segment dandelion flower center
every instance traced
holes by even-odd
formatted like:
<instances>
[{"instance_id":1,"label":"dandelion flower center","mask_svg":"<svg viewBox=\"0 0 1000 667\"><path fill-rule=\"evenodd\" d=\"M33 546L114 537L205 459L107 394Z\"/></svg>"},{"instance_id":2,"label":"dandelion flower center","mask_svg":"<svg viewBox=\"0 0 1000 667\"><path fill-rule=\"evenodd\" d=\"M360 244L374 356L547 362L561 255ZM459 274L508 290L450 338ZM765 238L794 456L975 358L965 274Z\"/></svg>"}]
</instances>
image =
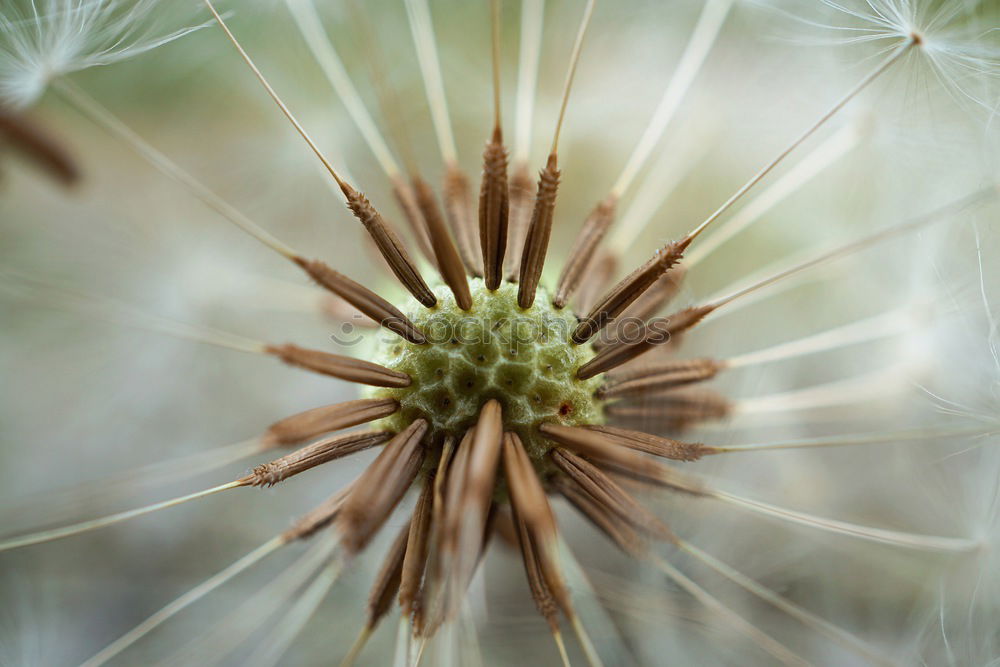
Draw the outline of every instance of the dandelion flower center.
<instances>
[{"instance_id":1,"label":"dandelion flower center","mask_svg":"<svg viewBox=\"0 0 1000 667\"><path fill-rule=\"evenodd\" d=\"M501 403L506 429L518 433L532 459L541 460L554 444L539 433L538 428L543 422L573 425L603 423L602 409L595 393L602 381L597 377L582 381L575 376L580 366L594 353L587 347L568 342L577 322L571 313L554 308L542 289L532 307L522 310L517 304L517 285L505 282L495 291L488 290L480 278L469 280L474 305L467 312L460 309L446 286L435 289L439 305L430 309L417 307L407 314L428 338L427 344L417 345L398 338L380 340L373 361L410 376L413 382L406 388L379 388L371 392L374 397L397 399L401 409L386 419L387 428L398 431L422 416L431 422L427 440L435 451L447 437L461 438L477 421L482 406L492 398Z\"/></svg>"}]
</instances>

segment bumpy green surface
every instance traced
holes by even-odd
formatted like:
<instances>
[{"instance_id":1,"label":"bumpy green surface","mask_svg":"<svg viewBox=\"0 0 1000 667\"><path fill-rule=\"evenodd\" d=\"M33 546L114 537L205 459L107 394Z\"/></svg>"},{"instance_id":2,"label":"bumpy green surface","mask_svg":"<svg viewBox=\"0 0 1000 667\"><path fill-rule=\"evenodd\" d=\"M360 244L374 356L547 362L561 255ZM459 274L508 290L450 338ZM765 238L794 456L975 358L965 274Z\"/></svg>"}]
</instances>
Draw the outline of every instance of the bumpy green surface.
<instances>
[{"instance_id":1,"label":"bumpy green surface","mask_svg":"<svg viewBox=\"0 0 1000 667\"><path fill-rule=\"evenodd\" d=\"M597 378L581 381L574 376L580 365L594 355L589 346L578 346L568 341L577 319L570 313L552 308L549 295L540 288L533 307L523 311L517 304L517 285L505 283L495 292L488 291L479 278L470 283L474 304L470 312L460 311L446 286L434 290L440 302L433 310L419 307L405 314L431 338L427 345L413 345L401 339L387 340L383 336L372 356L372 361L409 374L413 381L410 387L399 389L372 389L371 396L396 398L401 406L400 411L383 421L382 425L399 431L418 417L426 417L432 424L428 442L439 445L447 434L459 437L476 422L481 405L493 397L501 402L505 429L517 432L531 457L539 460L552 445L538 434L538 426L545 421L569 425L601 423L603 419L600 403L593 395L601 381Z\"/></svg>"}]
</instances>

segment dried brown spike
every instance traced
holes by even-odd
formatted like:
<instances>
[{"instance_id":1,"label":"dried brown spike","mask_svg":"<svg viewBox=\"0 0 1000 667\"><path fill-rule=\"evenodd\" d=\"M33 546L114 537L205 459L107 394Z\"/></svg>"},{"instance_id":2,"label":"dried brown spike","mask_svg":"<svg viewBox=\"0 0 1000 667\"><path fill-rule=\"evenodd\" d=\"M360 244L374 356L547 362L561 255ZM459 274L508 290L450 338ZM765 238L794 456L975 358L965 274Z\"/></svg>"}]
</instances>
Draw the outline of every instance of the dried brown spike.
<instances>
[{"instance_id":1,"label":"dried brown spike","mask_svg":"<svg viewBox=\"0 0 1000 667\"><path fill-rule=\"evenodd\" d=\"M604 533L624 551L630 555L641 556L646 553L647 547L645 539L636 531L626 523L620 520L588 494L578 485L567 477L557 477L554 481L555 488L582 514Z\"/></svg>"},{"instance_id":2,"label":"dried brown spike","mask_svg":"<svg viewBox=\"0 0 1000 667\"><path fill-rule=\"evenodd\" d=\"M480 193L479 208L479 231L484 270L484 278L487 289L494 290L499 287L502 277L503 261L506 250L509 209L507 173L507 151L503 144L502 132L499 126L495 126L490 142L486 146L483 155L483 175Z\"/></svg>"},{"instance_id":3,"label":"dried brown spike","mask_svg":"<svg viewBox=\"0 0 1000 667\"><path fill-rule=\"evenodd\" d=\"M430 238L425 219L420 209L414 189L398 174L391 179L393 194L409 225L418 247L423 255L431 262L434 258L430 242Z\"/></svg>"},{"instance_id":4,"label":"dried brown spike","mask_svg":"<svg viewBox=\"0 0 1000 667\"><path fill-rule=\"evenodd\" d=\"M353 483L333 494L318 506L298 519L291 527L282 534L282 539L287 542L302 539L307 539L320 530L331 524L338 514L343 504L353 487Z\"/></svg>"},{"instance_id":5,"label":"dried brown spike","mask_svg":"<svg viewBox=\"0 0 1000 667\"><path fill-rule=\"evenodd\" d=\"M390 609L393 601L400 586L410 528L409 524L402 528L391 546L381 567L375 578L368 599L366 629L370 631L375 628L380 620Z\"/></svg>"},{"instance_id":6,"label":"dried brown spike","mask_svg":"<svg viewBox=\"0 0 1000 667\"><path fill-rule=\"evenodd\" d=\"M293 259L302 269L320 285L344 299L371 319L410 342L416 344L426 344L426 337L405 315L380 296L338 272L319 260L309 260L297 256Z\"/></svg>"},{"instance_id":7,"label":"dried brown spike","mask_svg":"<svg viewBox=\"0 0 1000 667\"><path fill-rule=\"evenodd\" d=\"M413 185L419 207L427 224L433 250L441 276L452 292L459 307L463 310L469 310L473 304L463 263L454 243L446 227L432 189L421 177L413 176Z\"/></svg>"},{"instance_id":8,"label":"dried brown spike","mask_svg":"<svg viewBox=\"0 0 1000 667\"><path fill-rule=\"evenodd\" d=\"M457 549L458 533L457 527L462 507L459 501L460 495L467 484L468 472L468 463L471 451L471 444L476 429L472 428L467 431L452 454L451 462L446 475L437 477L435 481L436 495L434 506L435 514L442 513L440 517L435 516L435 523L440 524L442 531L441 546L446 551L453 552Z\"/></svg>"},{"instance_id":9,"label":"dried brown spike","mask_svg":"<svg viewBox=\"0 0 1000 667\"><path fill-rule=\"evenodd\" d=\"M445 552L446 562L439 564L448 568L444 574L448 595L432 618L431 628L444 616L449 616L457 611L460 600L475 572L488 534L488 520L495 488L503 435L501 406L497 400L491 399L482 406L476 426L462 439L448 474L448 482L444 500L446 506L443 529L439 543Z\"/></svg>"},{"instance_id":10,"label":"dried brown spike","mask_svg":"<svg viewBox=\"0 0 1000 667\"><path fill-rule=\"evenodd\" d=\"M457 243L459 251L468 272L474 276L483 276L482 255L478 248L475 219L473 209L471 187L468 178L457 164L451 163L446 166L444 181L444 200L446 213Z\"/></svg>"},{"instance_id":11,"label":"dried brown spike","mask_svg":"<svg viewBox=\"0 0 1000 667\"><path fill-rule=\"evenodd\" d=\"M709 358L699 358L688 360L676 360L655 364L650 364L638 370L616 375L598 390L598 398L607 399L650 394L712 379L726 364Z\"/></svg>"},{"instance_id":12,"label":"dried brown spike","mask_svg":"<svg viewBox=\"0 0 1000 667\"><path fill-rule=\"evenodd\" d=\"M371 362L311 349L303 348L293 344L266 345L265 352L279 358L287 364L345 380L373 386L402 388L411 385L411 379L407 374L387 368Z\"/></svg>"},{"instance_id":13,"label":"dried brown spike","mask_svg":"<svg viewBox=\"0 0 1000 667\"><path fill-rule=\"evenodd\" d=\"M676 540L669 528L598 468L579 456L562 447L556 447L549 455L554 464L574 483L597 503L622 521L635 528L656 538L672 542Z\"/></svg>"},{"instance_id":14,"label":"dried brown spike","mask_svg":"<svg viewBox=\"0 0 1000 667\"><path fill-rule=\"evenodd\" d=\"M34 162L63 185L73 185L79 178L80 174L77 166L64 149L26 118L0 110L0 136L23 155Z\"/></svg>"},{"instance_id":15,"label":"dried brown spike","mask_svg":"<svg viewBox=\"0 0 1000 667\"><path fill-rule=\"evenodd\" d=\"M399 603L403 617L410 617L418 598L422 580L427 563L434 494L434 481L427 478L415 507L408 529L408 536L402 568L399 589Z\"/></svg>"},{"instance_id":16,"label":"dried brown spike","mask_svg":"<svg viewBox=\"0 0 1000 667\"><path fill-rule=\"evenodd\" d=\"M500 539L505 546L518 549L520 548L518 540L517 529L514 518L508 508L504 507L499 507L495 513L493 522L494 526L494 531L498 539Z\"/></svg>"},{"instance_id":17,"label":"dried brown spike","mask_svg":"<svg viewBox=\"0 0 1000 667\"><path fill-rule=\"evenodd\" d=\"M658 314L679 292L687 273L687 269L683 263L679 263L663 275L641 296L622 312L622 317L632 317L645 320Z\"/></svg>"},{"instance_id":18,"label":"dried brown spike","mask_svg":"<svg viewBox=\"0 0 1000 667\"><path fill-rule=\"evenodd\" d=\"M664 320L656 320L646 327L643 335L633 340L617 341L604 346L597 355L579 368L577 375L581 379L587 379L616 368L660 345L666 344L674 337L696 325L713 310L715 306L700 306L685 309Z\"/></svg>"},{"instance_id":19,"label":"dried brown spike","mask_svg":"<svg viewBox=\"0 0 1000 667\"><path fill-rule=\"evenodd\" d=\"M503 432L501 404L495 399L491 399L482 406L469 449L467 484L459 501L459 505L467 512L471 507L479 507L485 516L496 482L496 473L501 451Z\"/></svg>"},{"instance_id":20,"label":"dried brown spike","mask_svg":"<svg viewBox=\"0 0 1000 667\"><path fill-rule=\"evenodd\" d=\"M539 428L545 436L589 458L642 477L650 477L663 480L670 480L670 485L677 489L697 495L701 493L701 485L692 481L676 470L631 448L623 447L610 437L598 431L577 427L569 427L552 424L544 424Z\"/></svg>"},{"instance_id":21,"label":"dried brown spike","mask_svg":"<svg viewBox=\"0 0 1000 667\"><path fill-rule=\"evenodd\" d=\"M622 313L625 309L654 284L656 280L679 261L692 239L688 237L676 242L671 242L658 251L656 255L616 285L588 314L578 325L572 336L575 343L582 344L599 332L607 323Z\"/></svg>"},{"instance_id":22,"label":"dried brown spike","mask_svg":"<svg viewBox=\"0 0 1000 667\"><path fill-rule=\"evenodd\" d=\"M609 194L605 199L598 203L586 219L565 264L558 282L553 304L557 308L564 308L587 273L595 256L596 252L608 229L614 220L618 197L614 194Z\"/></svg>"},{"instance_id":23,"label":"dried brown spike","mask_svg":"<svg viewBox=\"0 0 1000 667\"><path fill-rule=\"evenodd\" d=\"M681 430L701 421L725 418L732 409L731 404L726 398L714 392L704 391L679 390L663 394L652 396L638 404L614 403L605 408L606 414L620 419L639 420L642 424L657 428Z\"/></svg>"},{"instance_id":24,"label":"dried brown spike","mask_svg":"<svg viewBox=\"0 0 1000 667\"><path fill-rule=\"evenodd\" d=\"M430 554L424 585L421 589L419 601L414 610L414 629L418 636L431 636L443 621L446 612L444 600L445 584L445 559L457 550L458 538L455 516L462 508L456 501L465 483L474 428L467 431L456 447L453 436L445 438L444 449L435 474L433 485L432 525L434 533L433 541L435 548Z\"/></svg>"},{"instance_id":25,"label":"dried brown spike","mask_svg":"<svg viewBox=\"0 0 1000 667\"><path fill-rule=\"evenodd\" d=\"M418 474L424 457L424 449L421 442L428 428L428 422L419 418L389 442L356 482L352 491L342 507L338 520L344 546L348 553L358 553L366 546L410 487Z\"/></svg>"},{"instance_id":26,"label":"dried brown spike","mask_svg":"<svg viewBox=\"0 0 1000 667\"><path fill-rule=\"evenodd\" d=\"M425 282L400 240L365 196L344 183L342 189L347 200L347 204L357 218L364 226L394 274L419 303L429 308L436 305L437 299Z\"/></svg>"},{"instance_id":27,"label":"dried brown spike","mask_svg":"<svg viewBox=\"0 0 1000 667\"><path fill-rule=\"evenodd\" d=\"M554 632L558 630L558 613L559 607L546 582L536 555L534 546L526 525L524 521L519 519L515 512L514 525L529 587L536 608Z\"/></svg>"},{"instance_id":28,"label":"dried brown spike","mask_svg":"<svg viewBox=\"0 0 1000 667\"><path fill-rule=\"evenodd\" d=\"M535 204L524 244L521 261L519 279L518 302L520 307L526 309L531 307L544 264L550 236L559 182L560 173L557 167L557 156L553 152L549 157L545 168L540 171Z\"/></svg>"},{"instance_id":29,"label":"dried brown spike","mask_svg":"<svg viewBox=\"0 0 1000 667\"><path fill-rule=\"evenodd\" d=\"M504 467L511 495L512 506L518 523L523 524L529 537L531 555L545 583L546 592L551 595L568 616L572 616L572 609L567 591L558 567L556 554L557 528L553 512L533 466L518 436L512 432L504 435L503 449ZM530 568L526 562L526 568L531 579ZM522 538L522 552L526 544Z\"/></svg>"},{"instance_id":30,"label":"dried brown spike","mask_svg":"<svg viewBox=\"0 0 1000 667\"><path fill-rule=\"evenodd\" d=\"M616 444L664 458L682 461L695 461L706 455L718 453L717 448L697 443L686 442L658 436L641 431L627 429L602 425L589 425L584 428L602 433Z\"/></svg>"},{"instance_id":31,"label":"dried brown spike","mask_svg":"<svg viewBox=\"0 0 1000 667\"><path fill-rule=\"evenodd\" d=\"M333 460L359 452L389 440L393 433L386 431L364 431L326 438L267 463L256 466L252 472L241 479L245 486L272 486L290 477Z\"/></svg>"},{"instance_id":32,"label":"dried brown spike","mask_svg":"<svg viewBox=\"0 0 1000 667\"><path fill-rule=\"evenodd\" d=\"M311 409L275 422L269 427L262 438L263 444L271 446L284 446L296 444L321 434L342 429L382 418L392 414L400 407L394 399L359 399L342 403Z\"/></svg>"},{"instance_id":33,"label":"dried brown spike","mask_svg":"<svg viewBox=\"0 0 1000 667\"><path fill-rule=\"evenodd\" d=\"M535 183L527 164L519 163L515 168L510 180L509 191L508 251L505 257L505 272L507 280L512 282L518 279L525 238L532 214L535 195Z\"/></svg>"},{"instance_id":34,"label":"dried brown spike","mask_svg":"<svg viewBox=\"0 0 1000 667\"><path fill-rule=\"evenodd\" d=\"M483 526L496 482L496 472L501 451L502 437L502 416L499 402L492 398L481 409L478 422L465 436L457 449L451 469L444 499L446 515L445 544L452 551L460 550L462 540L481 540L481 529L473 531L474 535L464 534L461 528L467 521L471 512L476 524Z\"/></svg>"}]
</instances>

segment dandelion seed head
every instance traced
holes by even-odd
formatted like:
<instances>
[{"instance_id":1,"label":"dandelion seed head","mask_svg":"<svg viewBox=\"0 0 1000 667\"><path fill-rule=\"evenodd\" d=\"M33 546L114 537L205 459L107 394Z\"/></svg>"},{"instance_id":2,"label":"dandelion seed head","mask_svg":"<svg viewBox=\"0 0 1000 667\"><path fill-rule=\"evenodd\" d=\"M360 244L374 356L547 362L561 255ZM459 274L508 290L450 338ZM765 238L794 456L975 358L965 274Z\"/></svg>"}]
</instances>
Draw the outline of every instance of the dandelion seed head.
<instances>
[{"instance_id":1,"label":"dandelion seed head","mask_svg":"<svg viewBox=\"0 0 1000 667\"><path fill-rule=\"evenodd\" d=\"M302 137L282 133L275 159L247 158L248 146L269 136L256 113L275 111L246 70L186 102L184 124L165 139L145 113L88 105L84 89L64 99L166 176L162 204L154 187L113 189L152 227L186 223L194 242L143 266L143 280L128 285L146 307L196 321L189 325L153 318L161 332L223 348L223 361L178 359L152 373L126 358L142 386L186 396L196 417L181 419L157 393L128 392L142 424L112 446L135 453L165 433L176 443L190 424L212 422L233 445L203 452L200 437L171 474L221 473L194 522L177 509L154 538L161 561L136 560L135 571L175 559L203 581L145 621L112 619L72 648L98 658L162 655L183 646L172 662L212 663L243 655L264 662L312 663L343 654L361 625L351 656L376 664L414 664L414 651L426 649L422 664L553 662L566 645L574 665L592 642L606 664L661 662L666 654L693 663L774 664L880 662L868 641L892 643L921 587L940 573L940 563L978 561L995 526L969 520L954 499L927 511L921 454L957 440L918 432L956 417L909 401L914 380L961 402L929 380L952 335L909 323L907 302L938 299L937 277L906 242L811 269L807 261L849 226L869 248L871 230L906 226L907 212L958 188L922 176L952 165L930 150L918 154L919 171L886 145L878 145L879 165L856 150L872 133L835 127L857 102L883 94L898 62L887 52L867 79L786 73L787 51L755 68L739 1L711 0L684 8L599 4L592 32L607 49L581 59L579 78L594 88L593 100L574 92L558 167L554 149L536 197L532 148L548 148L550 127L505 111L503 135L545 139L514 148L508 185L502 140L491 140L477 229L473 156L493 115L484 6L407 0L390 19L427 14L438 38L415 41L418 54L398 104L411 128L390 128L393 106L367 84L406 81L412 36L403 23L386 78L365 68L395 24L369 6L378 29L355 41L350 17L310 17L308 0L286 0L304 12L313 50L335 49L357 91L319 81L300 97L271 50L289 47L267 24L264 47L242 21L232 26L232 42L247 38L244 64L249 64ZM852 22L876 11L895 49L910 39L914 56L944 20L928 24L906 3L872 2ZM247 270L237 242L208 243L220 216L273 251L288 277L271 279ZM205 550L206 539L253 538L266 526L285 531L222 570ZM732 220L730 252L695 267L679 238L711 215L692 251ZM291 567L246 585L234 575L301 538L313 540ZM720 139L692 100L735 115L713 161L677 150L679 134L695 145ZM638 323L688 322L665 344L617 340L617 321L634 317ZM620 43L644 35L655 48L665 32L646 17L673 16L678 39L647 64ZM637 171L641 197L626 187L604 204L637 139L650 160ZM369 596L342 581L336 608L316 606L348 565L374 575ZM548 36L579 19L580 5L551 4L543 13ZM664 114L654 111L675 50L684 76ZM744 114L743 83L768 105L767 137ZM542 100L562 85L555 74L517 77L532 83L517 98ZM100 561L119 592L133 589L121 549ZM511 68L515 3L503 3L502 71ZM440 39L442 91L420 83ZM558 34L540 48L544 71L570 47ZM65 353L25 377L64 379ZM412 139L417 159L379 160L380 143L391 155ZM284 480L321 464L304 494ZM45 413L23 429L37 440L53 429ZM305 169L286 168L285 157L335 179L325 190ZM240 110L231 114L203 113L203 95ZM566 262L580 267L575 280L552 282ZM354 324L367 340L344 345L345 324ZM455 113L454 140L431 141ZM335 131L352 150L330 150L324 134ZM563 240L598 239L592 256ZM619 88L631 76L651 103ZM179 192L193 195L192 212L172 205ZM902 208L887 194L900 186L912 201ZM305 163L303 137L324 164ZM381 104L364 138L368 103ZM195 159L211 138L212 161ZM901 548L906 566L883 555ZM64 63L38 85L73 69ZM0 552L21 539L3 534ZM274 493L243 488L278 484ZM41 211L52 207L17 193ZM330 114L342 101L352 114ZM510 102L512 77L500 86ZM149 537L128 532L140 548Z\"/></svg>"},{"instance_id":2,"label":"dandelion seed head","mask_svg":"<svg viewBox=\"0 0 1000 667\"><path fill-rule=\"evenodd\" d=\"M503 405L506 428L518 433L533 459L541 460L553 444L540 435L537 427L546 422L566 425L597 424L604 422L600 402L594 397L602 379L579 380L575 370L591 356L585 348L566 344L569 334L576 322L572 314L552 308L544 289L538 293L543 297L531 309L520 309L516 302L517 285L507 283L494 292L487 290L480 279L472 283L473 308L467 312L459 309L445 287L437 290L440 300L437 308L413 313L413 321L432 338L432 349L398 340L383 341L374 354L377 362L411 376L412 386L400 389L382 389L371 392L374 396L395 398L401 405L400 412L386 420L394 430L421 415L430 415L432 427L427 440L440 445L446 437L459 438L475 424L481 404L496 398Z\"/></svg>"},{"instance_id":3,"label":"dandelion seed head","mask_svg":"<svg viewBox=\"0 0 1000 667\"><path fill-rule=\"evenodd\" d=\"M93 67L114 64L142 54L186 35L202 26L187 27L166 32L156 30L153 21L153 11L157 4L154 0L38 0L34 2L15 1L0 14L0 102L15 108L29 107L42 96L52 81L61 76Z\"/></svg>"}]
</instances>

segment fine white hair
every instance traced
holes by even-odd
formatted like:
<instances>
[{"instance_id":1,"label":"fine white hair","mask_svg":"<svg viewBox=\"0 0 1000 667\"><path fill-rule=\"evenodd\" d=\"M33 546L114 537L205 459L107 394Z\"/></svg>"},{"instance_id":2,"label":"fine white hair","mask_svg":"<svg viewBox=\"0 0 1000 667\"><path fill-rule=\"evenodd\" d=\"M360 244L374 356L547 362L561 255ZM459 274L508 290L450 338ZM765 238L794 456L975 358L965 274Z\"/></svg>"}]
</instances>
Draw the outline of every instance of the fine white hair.
<instances>
[{"instance_id":1,"label":"fine white hair","mask_svg":"<svg viewBox=\"0 0 1000 667\"><path fill-rule=\"evenodd\" d=\"M15 0L0 10L0 103L10 107L21 108L31 105L43 94L52 80L60 76L92 67L116 63L156 48L196 30L202 26L189 26L166 32L157 31L150 19L156 0L35 0L22 4Z\"/></svg>"}]
</instances>

